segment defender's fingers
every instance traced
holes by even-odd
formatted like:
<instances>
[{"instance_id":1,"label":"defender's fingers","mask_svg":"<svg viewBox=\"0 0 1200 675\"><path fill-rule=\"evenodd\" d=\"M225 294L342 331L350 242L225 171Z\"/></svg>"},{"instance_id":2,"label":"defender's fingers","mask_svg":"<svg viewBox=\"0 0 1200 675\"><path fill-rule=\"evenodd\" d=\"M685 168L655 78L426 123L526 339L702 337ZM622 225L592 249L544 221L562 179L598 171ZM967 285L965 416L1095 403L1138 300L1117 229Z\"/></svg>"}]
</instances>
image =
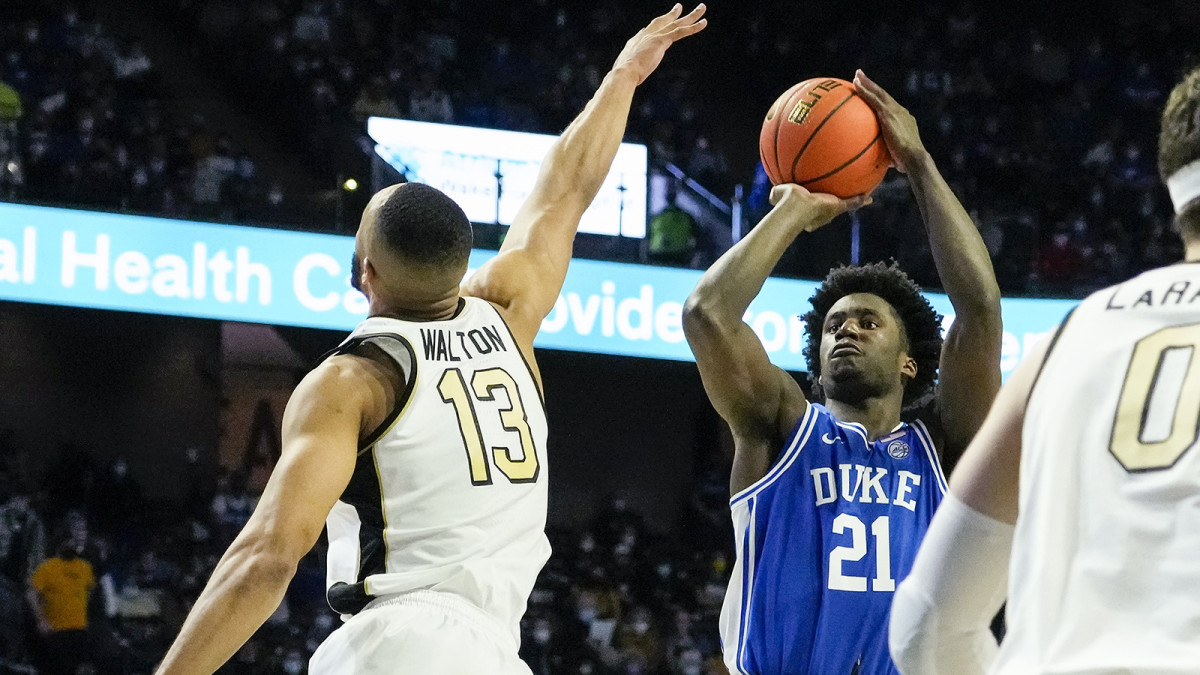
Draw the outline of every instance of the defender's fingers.
<instances>
[{"instance_id":1,"label":"defender's fingers","mask_svg":"<svg viewBox=\"0 0 1200 675\"><path fill-rule=\"evenodd\" d=\"M647 27L655 29L660 28L673 21L679 16L683 9L682 4L676 3L668 12L653 19Z\"/></svg>"},{"instance_id":2,"label":"defender's fingers","mask_svg":"<svg viewBox=\"0 0 1200 675\"><path fill-rule=\"evenodd\" d=\"M685 16L680 18L675 22L686 25L690 25L698 22L705 13L707 9L705 3L700 3L690 12Z\"/></svg>"},{"instance_id":3,"label":"defender's fingers","mask_svg":"<svg viewBox=\"0 0 1200 675\"><path fill-rule=\"evenodd\" d=\"M671 31L667 36L672 42L699 32L707 26L707 19L702 19L690 25L681 26Z\"/></svg>"}]
</instances>

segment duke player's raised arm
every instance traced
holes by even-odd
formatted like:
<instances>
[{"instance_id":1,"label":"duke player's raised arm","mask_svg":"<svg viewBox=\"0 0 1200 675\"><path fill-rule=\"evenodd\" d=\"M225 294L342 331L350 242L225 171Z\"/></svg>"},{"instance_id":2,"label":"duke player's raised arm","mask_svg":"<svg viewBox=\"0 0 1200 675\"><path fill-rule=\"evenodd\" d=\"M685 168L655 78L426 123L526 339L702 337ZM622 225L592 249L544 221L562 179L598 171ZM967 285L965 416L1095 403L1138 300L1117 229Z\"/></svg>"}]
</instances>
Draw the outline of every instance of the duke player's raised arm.
<instances>
[{"instance_id":1,"label":"duke player's raised arm","mask_svg":"<svg viewBox=\"0 0 1200 675\"><path fill-rule=\"evenodd\" d=\"M281 456L250 519L221 559L157 672L161 674L212 673L228 660L278 607L301 558L313 547L325 524L325 519L351 478L362 430L377 423L371 419L386 407L386 401L378 401L379 375L366 359L346 356L328 360L304 378L289 401L283 420Z\"/></svg>"},{"instance_id":2,"label":"duke player's raised arm","mask_svg":"<svg viewBox=\"0 0 1200 675\"><path fill-rule=\"evenodd\" d=\"M735 438L735 459L730 492L737 493L766 474L783 439L808 407L800 387L787 372L773 365L755 332L743 320L744 313L785 251L799 233L818 229L837 215L867 202L866 197L842 200L831 195L813 194L795 185L777 186L770 195L775 208L744 238L723 255L707 270L686 301L683 317L683 330L697 361L704 387L715 409L730 426Z\"/></svg>"},{"instance_id":3,"label":"duke player's raised arm","mask_svg":"<svg viewBox=\"0 0 1200 675\"><path fill-rule=\"evenodd\" d=\"M945 336L941 356L937 389L938 427L942 436L940 452L944 468L949 473L987 414L1001 382L1000 363L1002 339L1000 291L986 246L973 222L938 170L922 142L914 117L877 84L859 70L854 80L860 94L876 112L884 136L897 168L906 173L929 237L931 250L941 283L955 310L955 320Z\"/></svg>"},{"instance_id":4,"label":"duke player's raised arm","mask_svg":"<svg viewBox=\"0 0 1200 675\"><path fill-rule=\"evenodd\" d=\"M592 99L552 146L542 164L533 191L517 213L499 254L476 272L466 284L462 293L491 301L500 307L518 339L530 344L544 318L552 310L564 281L578 224L604 182L623 138L635 88L657 68L668 48L678 40L698 32L706 26L703 3L682 17L682 6L677 4L670 12L656 18L628 41Z\"/></svg>"}]
</instances>

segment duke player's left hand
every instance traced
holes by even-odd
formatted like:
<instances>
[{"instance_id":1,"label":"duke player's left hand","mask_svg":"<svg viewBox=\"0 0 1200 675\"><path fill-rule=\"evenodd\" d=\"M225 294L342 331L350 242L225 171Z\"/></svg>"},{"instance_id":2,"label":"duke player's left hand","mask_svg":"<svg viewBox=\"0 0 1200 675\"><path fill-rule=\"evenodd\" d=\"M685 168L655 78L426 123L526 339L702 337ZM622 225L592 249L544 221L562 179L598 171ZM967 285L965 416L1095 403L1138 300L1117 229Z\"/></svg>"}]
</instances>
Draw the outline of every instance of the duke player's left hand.
<instances>
[{"instance_id":1,"label":"duke player's left hand","mask_svg":"<svg viewBox=\"0 0 1200 675\"><path fill-rule=\"evenodd\" d=\"M874 110L879 121L886 144L896 169L905 174L926 152L920 137L915 118L888 93L861 70L857 70L853 81L859 94Z\"/></svg>"},{"instance_id":2,"label":"duke player's left hand","mask_svg":"<svg viewBox=\"0 0 1200 675\"><path fill-rule=\"evenodd\" d=\"M613 71L627 71L636 78L636 82L640 84L657 68L667 50L674 42L703 30L708 21L702 17L706 10L705 4L700 4L688 14L682 16L682 4L676 4L669 12L656 18L631 38L616 59Z\"/></svg>"}]
</instances>

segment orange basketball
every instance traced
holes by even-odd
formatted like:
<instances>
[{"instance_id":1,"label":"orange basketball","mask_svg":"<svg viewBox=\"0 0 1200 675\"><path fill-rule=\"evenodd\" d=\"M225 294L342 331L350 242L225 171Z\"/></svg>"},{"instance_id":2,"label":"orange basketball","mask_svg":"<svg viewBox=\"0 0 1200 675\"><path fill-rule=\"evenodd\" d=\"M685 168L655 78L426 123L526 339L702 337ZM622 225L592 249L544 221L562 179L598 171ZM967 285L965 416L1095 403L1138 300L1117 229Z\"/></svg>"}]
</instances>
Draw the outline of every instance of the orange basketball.
<instances>
[{"instance_id":1,"label":"orange basketball","mask_svg":"<svg viewBox=\"0 0 1200 675\"><path fill-rule=\"evenodd\" d=\"M835 78L814 78L796 84L781 95L767 113L760 135L760 154L765 169L774 184L795 183L813 192L831 193L843 198L871 192L880 182L892 162L874 112L858 94L853 83Z\"/></svg>"}]
</instances>

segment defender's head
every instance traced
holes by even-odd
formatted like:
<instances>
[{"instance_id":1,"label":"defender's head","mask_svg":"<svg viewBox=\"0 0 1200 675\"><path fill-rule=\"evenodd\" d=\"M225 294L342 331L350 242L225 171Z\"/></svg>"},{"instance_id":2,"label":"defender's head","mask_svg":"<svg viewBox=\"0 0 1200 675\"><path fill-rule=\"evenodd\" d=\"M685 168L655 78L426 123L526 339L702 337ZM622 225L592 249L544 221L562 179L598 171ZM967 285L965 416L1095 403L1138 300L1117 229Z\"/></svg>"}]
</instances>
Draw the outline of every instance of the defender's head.
<instances>
[{"instance_id":1,"label":"defender's head","mask_svg":"<svg viewBox=\"0 0 1200 675\"><path fill-rule=\"evenodd\" d=\"M1200 241L1200 67L1189 72L1171 92L1162 115L1159 142L1158 164L1161 176L1167 184L1177 216L1176 222L1185 244Z\"/></svg>"},{"instance_id":2,"label":"defender's head","mask_svg":"<svg viewBox=\"0 0 1200 675\"><path fill-rule=\"evenodd\" d=\"M941 317L921 294L918 286L894 263L888 265L877 263L860 266L843 266L832 270L811 298L812 310L805 315L807 340L805 351L815 400L833 400L853 405L898 390L903 390L903 407L908 408L922 404L931 392L936 378L942 342L940 331Z\"/></svg>"},{"instance_id":3,"label":"defender's head","mask_svg":"<svg viewBox=\"0 0 1200 675\"><path fill-rule=\"evenodd\" d=\"M473 239L472 227L463 210L447 195L433 187L419 183L404 183L385 188L374 195L364 211L357 234L351 274L353 286L364 293L371 303L373 313L381 306L403 310L417 310L457 295L459 285L466 272Z\"/></svg>"}]
</instances>

